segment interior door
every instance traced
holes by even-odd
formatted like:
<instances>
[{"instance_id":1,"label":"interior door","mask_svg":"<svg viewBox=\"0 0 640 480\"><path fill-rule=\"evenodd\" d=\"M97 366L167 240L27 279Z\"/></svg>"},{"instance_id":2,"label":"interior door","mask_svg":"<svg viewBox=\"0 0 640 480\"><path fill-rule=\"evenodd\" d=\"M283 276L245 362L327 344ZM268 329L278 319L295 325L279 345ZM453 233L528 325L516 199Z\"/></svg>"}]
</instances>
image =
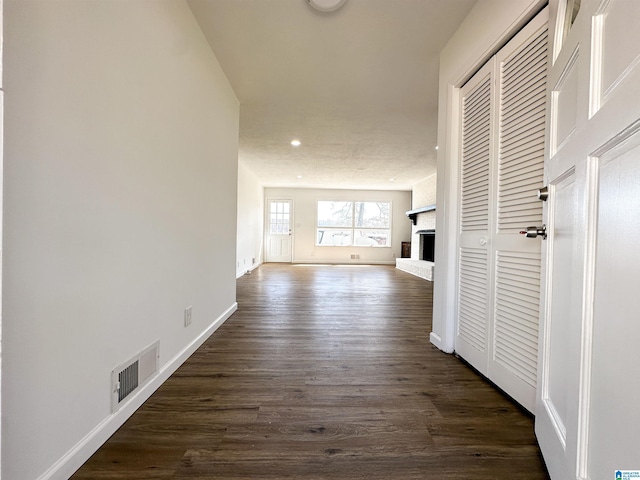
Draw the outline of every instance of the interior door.
<instances>
[{"instance_id":1,"label":"interior door","mask_svg":"<svg viewBox=\"0 0 640 480\"><path fill-rule=\"evenodd\" d=\"M292 234L293 202L289 199L268 199L266 203L266 208L265 257L265 262L275 262L288 263L292 262L292 250L293 238Z\"/></svg>"},{"instance_id":2,"label":"interior door","mask_svg":"<svg viewBox=\"0 0 640 480\"><path fill-rule=\"evenodd\" d=\"M543 242L543 291L536 432L552 480L638 478L625 476L624 470L640 470L637 433L640 429L640 377L637 373L640 299L636 289L640 281L640 257L637 244L637 227L640 216L640 32L636 25L640 14L640 2L627 0L557 0L552 3L553 47L549 75L549 119L545 174L550 194L543 213L549 238Z\"/></svg>"},{"instance_id":3,"label":"interior door","mask_svg":"<svg viewBox=\"0 0 640 480\"><path fill-rule=\"evenodd\" d=\"M519 234L523 227L542 222L542 205L535 196L543 181L548 23L548 11L544 10L526 26L461 88L461 201L459 246L457 353L529 410L535 410L537 372L540 275L540 242L529 242Z\"/></svg>"}]
</instances>

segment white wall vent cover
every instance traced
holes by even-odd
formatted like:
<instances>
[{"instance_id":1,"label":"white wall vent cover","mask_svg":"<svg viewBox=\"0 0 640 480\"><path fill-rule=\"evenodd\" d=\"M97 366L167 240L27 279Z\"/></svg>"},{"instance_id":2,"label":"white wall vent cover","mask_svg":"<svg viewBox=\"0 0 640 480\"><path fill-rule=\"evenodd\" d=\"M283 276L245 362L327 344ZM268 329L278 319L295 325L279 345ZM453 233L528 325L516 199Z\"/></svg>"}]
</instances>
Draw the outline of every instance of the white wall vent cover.
<instances>
[{"instance_id":1,"label":"white wall vent cover","mask_svg":"<svg viewBox=\"0 0 640 480\"><path fill-rule=\"evenodd\" d=\"M113 370L111 376L111 397L112 413L116 412L125 401L129 397L147 383L154 376L158 373L159 365L159 341L157 341L141 351L128 361L120 365Z\"/></svg>"}]
</instances>

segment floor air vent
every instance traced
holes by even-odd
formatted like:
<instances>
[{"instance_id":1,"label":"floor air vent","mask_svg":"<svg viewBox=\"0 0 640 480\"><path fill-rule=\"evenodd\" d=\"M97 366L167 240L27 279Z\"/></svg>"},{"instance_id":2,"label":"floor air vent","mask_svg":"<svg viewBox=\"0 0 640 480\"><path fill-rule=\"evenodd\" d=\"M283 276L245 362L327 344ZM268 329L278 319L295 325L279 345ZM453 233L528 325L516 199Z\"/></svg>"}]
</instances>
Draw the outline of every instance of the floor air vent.
<instances>
[{"instance_id":1,"label":"floor air vent","mask_svg":"<svg viewBox=\"0 0 640 480\"><path fill-rule=\"evenodd\" d=\"M116 412L125 401L130 396L149 381L158 372L159 362L159 342L156 342L140 352L130 360L120 365L112 371L112 412Z\"/></svg>"}]
</instances>

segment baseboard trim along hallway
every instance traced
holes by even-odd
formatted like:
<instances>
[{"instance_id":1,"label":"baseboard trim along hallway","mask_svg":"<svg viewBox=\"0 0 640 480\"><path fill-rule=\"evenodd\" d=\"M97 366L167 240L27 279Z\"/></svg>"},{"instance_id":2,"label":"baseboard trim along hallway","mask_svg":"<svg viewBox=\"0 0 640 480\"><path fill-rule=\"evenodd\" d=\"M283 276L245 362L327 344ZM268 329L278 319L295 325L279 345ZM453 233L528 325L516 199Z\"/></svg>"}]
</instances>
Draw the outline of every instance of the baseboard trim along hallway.
<instances>
[{"instance_id":1,"label":"baseboard trim along hallway","mask_svg":"<svg viewBox=\"0 0 640 480\"><path fill-rule=\"evenodd\" d=\"M153 394L192 354L198 350L202 345L237 309L237 303L234 303L221 315L210 324L203 332L184 348L160 369L157 376L144 386L117 412L107 417L37 480L64 480L69 478L89 457L121 427L134 412L150 398Z\"/></svg>"}]
</instances>

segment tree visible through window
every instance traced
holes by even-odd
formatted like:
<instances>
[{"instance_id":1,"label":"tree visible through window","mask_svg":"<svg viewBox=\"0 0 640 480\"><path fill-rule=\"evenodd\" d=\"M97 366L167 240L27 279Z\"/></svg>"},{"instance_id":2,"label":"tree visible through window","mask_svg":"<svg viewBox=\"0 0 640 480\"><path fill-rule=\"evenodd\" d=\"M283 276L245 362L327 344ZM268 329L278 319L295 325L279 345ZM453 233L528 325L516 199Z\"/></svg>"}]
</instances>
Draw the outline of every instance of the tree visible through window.
<instances>
[{"instance_id":1,"label":"tree visible through window","mask_svg":"<svg viewBox=\"0 0 640 480\"><path fill-rule=\"evenodd\" d=\"M391 247L390 217L391 209L391 202L356 202L334 201L318 201L317 216L317 233L316 246L358 246Z\"/></svg>"}]
</instances>

